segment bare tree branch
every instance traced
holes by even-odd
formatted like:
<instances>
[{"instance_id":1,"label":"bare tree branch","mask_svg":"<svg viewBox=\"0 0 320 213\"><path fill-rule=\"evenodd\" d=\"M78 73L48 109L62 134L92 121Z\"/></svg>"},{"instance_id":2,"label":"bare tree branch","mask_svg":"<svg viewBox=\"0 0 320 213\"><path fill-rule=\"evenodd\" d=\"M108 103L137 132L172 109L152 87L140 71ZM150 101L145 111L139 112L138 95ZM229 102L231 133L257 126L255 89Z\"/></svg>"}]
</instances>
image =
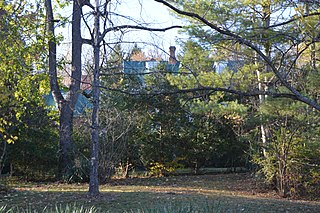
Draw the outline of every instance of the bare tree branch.
<instances>
[{"instance_id":1,"label":"bare tree branch","mask_svg":"<svg viewBox=\"0 0 320 213\"><path fill-rule=\"evenodd\" d=\"M84 44L93 45L93 43L92 39L82 39L82 43Z\"/></svg>"},{"instance_id":2,"label":"bare tree branch","mask_svg":"<svg viewBox=\"0 0 320 213\"><path fill-rule=\"evenodd\" d=\"M187 89L179 89L168 91L143 91L145 92L139 91L128 91L120 89L107 87L105 86L101 86L99 87L108 91L118 92L124 94L132 96L152 96L165 95L184 94L198 92L204 91L213 92L225 92L231 94L237 95L241 97L253 97L261 95L266 95L270 96L274 98L289 98L294 100L298 100L296 96L294 94L288 93L279 93L268 91L258 91L260 90L252 91L244 91L236 90L228 88L214 87L202 87Z\"/></svg>"},{"instance_id":3,"label":"bare tree branch","mask_svg":"<svg viewBox=\"0 0 320 213\"><path fill-rule=\"evenodd\" d=\"M320 16L320 12L316 12L314 13L306 14L299 17L290 19L290 20L280 23L272 25L271 25L267 28L275 28L277 27L286 25L290 23L298 20L302 18L305 18L315 16ZM254 28L257 29L259 28Z\"/></svg>"},{"instance_id":4,"label":"bare tree branch","mask_svg":"<svg viewBox=\"0 0 320 213\"><path fill-rule=\"evenodd\" d=\"M53 96L60 109L60 107L62 105L58 104L63 101L64 101L64 97L63 97L59 87L57 73L57 57L56 59L57 51L57 47L55 39L54 20L52 4L51 0L46 0L45 3L46 12L47 32L50 36L51 37L48 42L48 46L49 56L48 54L49 60L49 71L50 87L53 94Z\"/></svg>"},{"instance_id":5,"label":"bare tree branch","mask_svg":"<svg viewBox=\"0 0 320 213\"><path fill-rule=\"evenodd\" d=\"M259 47L254 44L248 40L234 33L227 29L224 29L212 23L203 17L195 13L184 11L163 0L153 0L159 3L161 3L174 11L179 14L190 17L194 19L198 20L207 26L223 35L229 36L237 41L241 44L243 44L248 47L255 51L267 64L282 84L283 85L292 93L291 97L294 99L298 100L320 111L320 105L315 101L303 95L292 86L285 79L280 73L269 57L262 52Z\"/></svg>"},{"instance_id":6,"label":"bare tree branch","mask_svg":"<svg viewBox=\"0 0 320 213\"><path fill-rule=\"evenodd\" d=\"M172 26L165 28L151 28L142 26L130 25L122 25L120 26L116 26L105 29L103 33L101 34L100 38L100 42L101 42L107 33L111 31L118 31L124 29L133 29L149 31L164 32L168 30L174 29L177 28L182 28L182 26Z\"/></svg>"}]
</instances>

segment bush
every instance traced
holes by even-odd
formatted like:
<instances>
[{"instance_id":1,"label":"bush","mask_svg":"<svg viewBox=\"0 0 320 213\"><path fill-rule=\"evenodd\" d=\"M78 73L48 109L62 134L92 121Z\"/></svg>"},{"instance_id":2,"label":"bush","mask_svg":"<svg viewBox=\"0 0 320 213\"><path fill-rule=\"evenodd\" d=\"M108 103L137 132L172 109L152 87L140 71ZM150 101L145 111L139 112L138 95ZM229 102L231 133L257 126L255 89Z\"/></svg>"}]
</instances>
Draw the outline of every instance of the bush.
<instances>
[{"instance_id":1,"label":"bush","mask_svg":"<svg viewBox=\"0 0 320 213\"><path fill-rule=\"evenodd\" d=\"M260 168L260 172L265 176L265 180L276 188L280 196L286 197L288 196L315 195L319 194L320 183L319 179L320 175L320 137L319 132L320 128L317 120L315 116L308 119L308 114L303 114L299 115L296 111L291 110L284 111L285 107L275 110L274 105L273 108L272 115L268 115L268 125L264 125L268 132L267 139L267 143L261 145L259 152L253 155L253 162L257 164Z\"/></svg>"},{"instance_id":2,"label":"bush","mask_svg":"<svg viewBox=\"0 0 320 213\"><path fill-rule=\"evenodd\" d=\"M149 170L149 174L152 176L160 177L162 176L166 176L171 174L175 172L177 170L175 169L183 168L183 165L178 162L182 158L176 158L176 159L170 162L164 163L154 162L156 163L150 163Z\"/></svg>"},{"instance_id":3,"label":"bush","mask_svg":"<svg viewBox=\"0 0 320 213\"><path fill-rule=\"evenodd\" d=\"M29 105L21 116L21 122L16 125L16 129L18 137L17 141L13 144L8 144L7 163L6 161L7 166L10 164L12 175L20 176L26 179L39 180L43 180L49 178L53 178L57 172L59 142L58 129L56 125L56 120L54 112L52 116L47 109L34 105Z\"/></svg>"}]
</instances>

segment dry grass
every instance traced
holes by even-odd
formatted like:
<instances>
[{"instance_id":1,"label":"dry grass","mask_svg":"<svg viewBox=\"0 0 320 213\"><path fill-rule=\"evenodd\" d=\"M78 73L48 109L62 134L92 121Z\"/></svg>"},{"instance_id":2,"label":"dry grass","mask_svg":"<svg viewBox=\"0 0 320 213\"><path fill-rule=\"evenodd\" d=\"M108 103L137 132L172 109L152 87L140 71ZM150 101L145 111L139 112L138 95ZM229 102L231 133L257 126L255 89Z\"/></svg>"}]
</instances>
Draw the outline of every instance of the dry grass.
<instances>
[{"instance_id":1,"label":"dry grass","mask_svg":"<svg viewBox=\"0 0 320 213\"><path fill-rule=\"evenodd\" d=\"M54 183L46 184L24 183L10 183L15 190L6 195L0 195L0 205L15 206L25 207L31 205L40 208L63 204L71 204L76 203L86 206L93 206L103 209L107 209L111 212L118 212L129 211L130 209L149 208L158 205L182 204L195 206L212 205L218 205L222 213L231 210L250 212L320 212L320 201L307 201L301 200L285 199L278 197L274 191L270 190L261 189L253 179L247 174L221 174L217 175L187 176L180 176L156 178L137 178L121 180L113 180L108 184L100 186L101 196L94 198L87 197L86 192L88 188L88 184L62 184Z\"/></svg>"}]
</instances>

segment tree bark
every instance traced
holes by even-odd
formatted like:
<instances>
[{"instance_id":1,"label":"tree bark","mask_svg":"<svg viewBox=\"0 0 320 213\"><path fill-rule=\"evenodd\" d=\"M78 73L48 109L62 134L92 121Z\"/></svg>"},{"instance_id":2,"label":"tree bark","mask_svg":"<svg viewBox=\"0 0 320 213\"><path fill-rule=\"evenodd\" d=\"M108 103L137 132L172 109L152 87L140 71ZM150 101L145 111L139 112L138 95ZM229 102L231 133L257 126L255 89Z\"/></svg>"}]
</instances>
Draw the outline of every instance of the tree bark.
<instances>
[{"instance_id":1,"label":"tree bark","mask_svg":"<svg viewBox=\"0 0 320 213\"><path fill-rule=\"evenodd\" d=\"M72 136L73 134L73 122L74 110L78 99L80 87L81 79L81 59L82 49L81 26L81 14L82 6L80 1L74 0L73 2L72 25L72 58L71 79L71 83L69 87L69 90L64 100L59 100L60 118L60 127L59 131L60 139L60 148L61 152L60 163L59 169L63 179L69 181L71 176L72 176L74 164L74 149Z\"/></svg>"},{"instance_id":2,"label":"tree bark","mask_svg":"<svg viewBox=\"0 0 320 213\"><path fill-rule=\"evenodd\" d=\"M96 0L95 10L94 25L94 43L93 47L94 55L93 88L93 100L92 123L92 140L91 163L91 167L89 187L89 196L95 197L99 195L99 186L98 165L99 159L99 108L100 90L99 86L100 86L99 76L100 76L100 22L100 13L99 9L100 5L99 0Z\"/></svg>"},{"instance_id":3,"label":"tree bark","mask_svg":"<svg viewBox=\"0 0 320 213\"><path fill-rule=\"evenodd\" d=\"M73 126L73 110L70 106L70 101L68 101L64 100L60 105L60 125L59 129L60 145L60 151L59 172L62 179L63 180L69 182L73 172L74 160L73 142L72 138Z\"/></svg>"},{"instance_id":4,"label":"tree bark","mask_svg":"<svg viewBox=\"0 0 320 213\"><path fill-rule=\"evenodd\" d=\"M46 11L47 29L49 36L49 40L48 44L49 48L49 68L50 86L55 100L58 105L60 116L60 126L59 130L60 142L60 149L59 174L60 178L67 180L72 174L72 169L74 164L73 157L73 143L72 139L73 123L73 113L78 97L78 93L80 88L81 76L81 51L82 47L81 32L81 4L78 0L74 0L73 4L72 27L72 61L71 84L67 95L64 99L57 78L57 70L56 47L53 12L51 0L45 0Z\"/></svg>"},{"instance_id":5,"label":"tree bark","mask_svg":"<svg viewBox=\"0 0 320 213\"><path fill-rule=\"evenodd\" d=\"M261 38L263 38L263 34L268 35L267 28L268 30L270 26L271 8L271 2L266 0L262 6L263 17L262 15L263 26L264 30L262 36L261 34ZM267 131L268 133L268 128L265 124L261 124L260 128L261 132L261 138L263 146L262 148L264 157L267 157L266 147L267 147L268 138ZM263 46L264 50L264 53L269 60L271 60L271 46L270 42L267 38L264 42L262 41ZM261 73L258 69L257 71L258 87L259 91L267 91L267 87L266 85L262 85L262 80L260 76ZM267 95L260 95L259 98L260 105L263 104L267 97ZM265 63L265 67L264 69L265 73L267 73L271 71L270 67L268 63ZM257 61L258 59L258 54L256 59Z\"/></svg>"}]
</instances>

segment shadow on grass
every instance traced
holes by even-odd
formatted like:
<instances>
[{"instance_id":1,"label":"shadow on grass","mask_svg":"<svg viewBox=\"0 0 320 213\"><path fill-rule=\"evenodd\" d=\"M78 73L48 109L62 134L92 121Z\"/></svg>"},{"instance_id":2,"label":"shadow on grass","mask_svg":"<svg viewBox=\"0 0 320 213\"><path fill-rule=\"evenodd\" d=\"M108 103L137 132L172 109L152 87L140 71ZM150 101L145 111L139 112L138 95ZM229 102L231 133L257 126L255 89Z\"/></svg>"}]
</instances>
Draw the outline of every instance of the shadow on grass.
<instances>
[{"instance_id":1,"label":"shadow on grass","mask_svg":"<svg viewBox=\"0 0 320 213\"><path fill-rule=\"evenodd\" d=\"M63 192L54 192L22 190L13 192L7 195L0 197L0 206L6 205L10 207L16 206L21 207L31 206L40 210L46 207L52 207L56 205L78 204L87 207L95 206L96 208L111 212L123 212L132 210L137 213L137 209L156 209L160 206L165 206L169 208L190 208L194 210L188 212L291 212L320 212L320 207L319 203L313 202L300 202L281 199L255 198L249 198L231 194L227 195L216 193L188 192L190 191L169 190L157 191L152 188L142 191L125 191L126 189L120 190L116 188L114 189L111 187L108 192L102 192L100 197L92 199L87 197L86 192L67 191Z\"/></svg>"},{"instance_id":2,"label":"shadow on grass","mask_svg":"<svg viewBox=\"0 0 320 213\"><path fill-rule=\"evenodd\" d=\"M261 184L256 181L252 178L250 174L246 173L241 173L239 174L220 174L210 175L188 176L173 176L169 177L147 178L135 178L129 179L111 180L110 183L105 186L102 186L102 188L107 187L116 187L120 188L125 187L129 188L148 187L154 188L162 190L174 190L195 191L201 191L203 192L208 191L208 193L227 193L240 194L248 196L259 195L258 197L262 195L263 197L267 196L269 197L276 193L271 190L261 186Z\"/></svg>"}]
</instances>

